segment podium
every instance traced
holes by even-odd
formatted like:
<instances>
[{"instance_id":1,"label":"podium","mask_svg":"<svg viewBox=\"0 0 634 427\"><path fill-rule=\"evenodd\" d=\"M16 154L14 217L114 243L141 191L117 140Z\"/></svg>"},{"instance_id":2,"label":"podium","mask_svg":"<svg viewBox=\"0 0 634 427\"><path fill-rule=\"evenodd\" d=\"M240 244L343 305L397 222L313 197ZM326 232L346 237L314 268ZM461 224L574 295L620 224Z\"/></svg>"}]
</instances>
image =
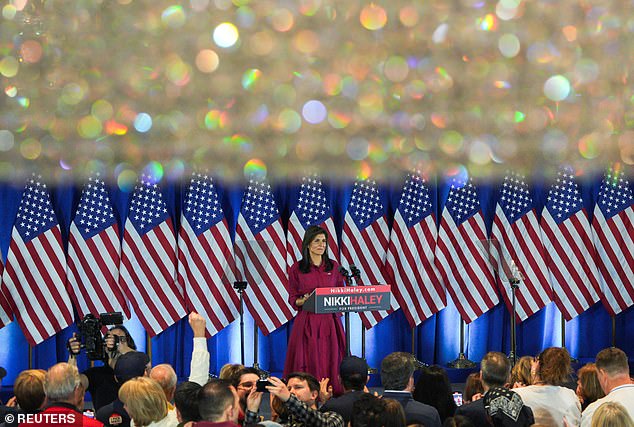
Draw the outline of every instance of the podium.
<instances>
[{"instance_id":1,"label":"podium","mask_svg":"<svg viewBox=\"0 0 634 427\"><path fill-rule=\"evenodd\" d=\"M377 311L386 311L390 309L391 289L390 285L371 285L369 286L351 286L327 288L316 288L305 302L301 309L310 312L320 314L328 314L345 313L346 345L346 354L350 357L350 329L349 312ZM363 327L362 344L362 356L365 360L365 327Z\"/></svg>"},{"instance_id":2,"label":"podium","mask_svg":"<svg viewBox=\"0 0 634 427\"><path fill-rule=\"evenodd\" d=\"M388 285L377 285L373 286L354 286L323 288L316 288L310 295L302 307L303 310L319 314L325 314L345 312L378 311L390 309L391 287Z\"/></svg>"}]
</instances>

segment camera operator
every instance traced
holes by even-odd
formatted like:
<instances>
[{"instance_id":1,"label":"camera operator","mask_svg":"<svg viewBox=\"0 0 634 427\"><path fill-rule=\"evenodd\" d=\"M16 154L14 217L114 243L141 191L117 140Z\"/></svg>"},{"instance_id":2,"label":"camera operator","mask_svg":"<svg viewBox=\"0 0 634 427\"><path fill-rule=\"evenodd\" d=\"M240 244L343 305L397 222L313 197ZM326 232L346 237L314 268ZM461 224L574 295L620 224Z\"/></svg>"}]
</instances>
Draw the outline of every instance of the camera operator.
<instances>
[{"instance_id":1,"label":"camera operator","mask_svg":"<svg viewBox=\"0 0 634 427\"><path fill-rule=\"evenodd\" d=\"M119 357L124 354L137 349L134 341L128 330L123 325L118 325L109 329L104 341L106 348L107 361L104 361L104 366L91 367L81 374L86 376L89 384L88 389L91 395L95 411L117 399L118 395L119 384L115 381L114 372L114 367ZM68 363L76 365L76 357L80 352L80 343L75 333L68 343L69 355Z\"/></svg>"}]
</instances>

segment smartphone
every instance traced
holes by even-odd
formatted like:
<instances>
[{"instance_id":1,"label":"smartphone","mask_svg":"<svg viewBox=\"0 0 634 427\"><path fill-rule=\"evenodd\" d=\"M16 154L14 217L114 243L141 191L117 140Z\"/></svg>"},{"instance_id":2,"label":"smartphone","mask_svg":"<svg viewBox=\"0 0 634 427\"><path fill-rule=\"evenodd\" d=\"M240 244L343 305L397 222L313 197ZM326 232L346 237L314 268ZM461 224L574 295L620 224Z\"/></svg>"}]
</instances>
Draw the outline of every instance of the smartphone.
<instances>
[{"instance_id":1,"label":"smartphone","mask_svg":"<svg viewBox=\"0 0 634 427\"><path fill-rule=\"evenodd\" d=\"M258 379L256 383L256 391L261 392L265 392L269 391L265 388L268 386L273 385L266 379Z\"/></svg>"},{"instance_id":2,"label":"smartphone","mask_svg":"<svg viewBox=\"0 0 634 427\"><path fill-rule=\"evenodd\" d=\"M454 401L457 406L462 406L463 404L463 396L461 392L454 392L453 395Z\"/></svg>"}]
</instances>

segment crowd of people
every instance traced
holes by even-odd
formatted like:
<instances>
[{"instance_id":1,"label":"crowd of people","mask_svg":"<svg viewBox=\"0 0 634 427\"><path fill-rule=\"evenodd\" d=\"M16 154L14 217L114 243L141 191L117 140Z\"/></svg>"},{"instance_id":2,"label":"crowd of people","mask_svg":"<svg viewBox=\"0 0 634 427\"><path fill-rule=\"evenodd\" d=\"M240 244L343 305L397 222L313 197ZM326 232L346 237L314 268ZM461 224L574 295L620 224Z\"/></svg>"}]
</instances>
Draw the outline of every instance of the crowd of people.
<instances>
[{"instance_id":1,"label":"crowd of people","mask_svg":"<svg viewBox=\"0 0 634 427\"><path fill-rule=\"evenodd\" d=\"M124 328L116 326L109 333L118 337L116 346L108 337L108 361L103 366L90 368L80 375L75 358L80 346L74 338L69 341L70 361L56 364L47 370L25 370L17 376L14 386L15 397L2 407L3 427L21 426L148 427L300 426L334 427L475 426L634 426L634 383L631 379L626 353L616 348L608 348L598 353L595 362L583 366L576 374L575 390L570 357L565 348L548 348L536 357L521 358L513 367L508 357L499 352L488 352L480 362L480 372L469 377L463 393L464 405L457 406L446 370L438 366L418 368L414 357L410 353L394 352L385 357L380 365L381 393L368 391L369 369L365 360L354 356L344 357L339 366L336 382L343 388L339 393L333 389L331 378L319 379L307 372L290 372L284 379L273 377L264 378L261 371L237 364L223 366L218 378L209 379L209 355L205 342L205 319L193 312L188 319L195 336L189 380L177 384L177 374L170 365L162 364L152 367L148 355L135 350L134 342ZM94 416L84 412L86 391L91 394ZM265 395L269 399L270 413L261 409Z\"/></svg>"},{"instance_id":2,"label":"crowd of people","mask_svg":"<svg viewBox=\"0 0 634 427\"><path fill-rule=\"evenodd\" d=\"M283 378L265 377L258 369L232 364L223 367L218 378L209 379L210 363L205 334L206 319L194 312L188 317L194 338L189 379L179 384L173 366L162 364L152 367L149 356L139 351L128 331L122 326L112 327L105 339L107 358L103 366L92 367L80 374L75 363L81 345L75 336L68 342L69 359L44 370L27 370L19 374L14 385L15 397L2 407L3 427L49 427L65 425L80 427L227 427L235 426L350 427L532 426L564 427L581 426L634 427L634 384L630 378L627 355L617 348L608 348L598 353L594 364L588 364L578 371L576 392L572 381L571 360L565 348L548 348L536 357L522 357L515 365L501 352L489 352L481 360L479 373L468 378L464 394L464 405L457 406L446 370L438 366L425 367L418 373L416 359L409 353L397 352L386 355L380 366L382 393L370 393L367 387L369 369L365 360L354 356L345 357L345 336L338 314L318 314L303 310L304 304L316 288L343 286L343 277L336 262L328 257L328 233L320 227L312 226L307 228L302 244L302 259L293 265L289 274L289 302L298 312L289 341ZM85 392L90 392L95 412L92 416L83 412ZM262 402L266 392L270 401L270 418L265 420Z\"/></svg>"}]
</instances>

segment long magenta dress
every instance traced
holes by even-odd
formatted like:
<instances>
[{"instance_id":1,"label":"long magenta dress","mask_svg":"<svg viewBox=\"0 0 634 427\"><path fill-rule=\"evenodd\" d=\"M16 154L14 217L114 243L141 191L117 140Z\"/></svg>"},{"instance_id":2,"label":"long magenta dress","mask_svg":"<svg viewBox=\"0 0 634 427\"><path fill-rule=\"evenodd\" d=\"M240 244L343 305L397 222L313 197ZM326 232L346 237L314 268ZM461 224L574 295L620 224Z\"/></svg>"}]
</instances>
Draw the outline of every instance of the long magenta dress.
<instances>
[{"instance_id":1,"label":"long magenta dress","mask_svg":"<svg viewBox=\"0 0 634 427\"><path fill-rule=\"evenodd\" d=\"M318 267L311 265L310 271L304 274L299 269L299 263L295 263L291 268L289 274L289 302L298 312L293 325L288 345L284 371L284 376L296 371L310 373L319 380L328 377L333 388L333 392L337 395L343 392L338 376L339 365L345 354L345 335L339 314L317 314L304 311L295 304L296 299L310 292L319 287L334 287L343 286L344 282L343 276L338 272L338 264L333 260L333 269L326 272L324 263Z\"/></svg>"}]
</instances>

